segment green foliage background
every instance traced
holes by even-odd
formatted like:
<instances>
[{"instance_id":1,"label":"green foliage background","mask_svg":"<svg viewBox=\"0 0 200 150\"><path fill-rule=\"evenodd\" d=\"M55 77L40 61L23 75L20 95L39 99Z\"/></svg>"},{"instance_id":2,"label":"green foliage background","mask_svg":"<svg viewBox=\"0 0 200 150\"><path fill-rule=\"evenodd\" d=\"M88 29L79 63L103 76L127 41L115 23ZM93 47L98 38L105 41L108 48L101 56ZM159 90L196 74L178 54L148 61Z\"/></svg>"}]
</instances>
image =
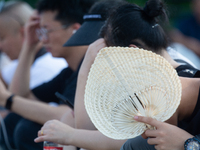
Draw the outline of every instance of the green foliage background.
<instances>
[{"instance_id":1,"label":"green foliage background","mask_svg":"<svg viewBox=\"0 0 200 150\"><path fill-rule=\"evenodd\" d=\"M190 6L190 4L191 0L164 0L164 1L167 5L169 18L171 26L174 26L175 21L178 19L191 11ZM144 6L147 0L126 0L132 3L134 3L142 7ZM25 1L31 5L31 6L35 8L35 6L37 2L37 0L23 0ZM6 0L4 1L8 1L10 0Z\"/></svg>"},{"instance_id":2,"label":"green foliage background","mask_svg":"<svg viewBox=\"0 0 200 150\"><path fill-rule=\"evenodd\" d=\"M175 23L175 21L188 15L191 11L191 5L190 7L191 0L164 0L165 3L167 7L169 19L170 20L170 24L173 26ZM138 5L143 7L145 4L147 0L126 0L132 3L134 3L138 4Z\"/></svg>"}]
</instances>

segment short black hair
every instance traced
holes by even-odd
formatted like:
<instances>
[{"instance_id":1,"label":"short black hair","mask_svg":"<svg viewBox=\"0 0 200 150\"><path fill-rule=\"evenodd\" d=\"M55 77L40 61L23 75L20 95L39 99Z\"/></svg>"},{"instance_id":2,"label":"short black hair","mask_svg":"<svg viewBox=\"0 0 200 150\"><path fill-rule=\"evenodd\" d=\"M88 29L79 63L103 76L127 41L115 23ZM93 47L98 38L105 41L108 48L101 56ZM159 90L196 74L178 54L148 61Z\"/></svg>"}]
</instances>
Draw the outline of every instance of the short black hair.
<instances>
[{"instance_id":1,"label":"short black hair","mask_svg":"<svg viewBox=\"0 0 200 150\"><path fill-rule=\"evenodd\" d=\"M93 14L97 13L97 14L101 13L99 14L104 14L105 16L103 17L107 18L109 15L112 9L113 10L114 10L119 7L119 6L128 3L124 0L102 0L97 2L90 8L89 13L93 13Z\"/></svg>"},{"instance_id":2,"label":"short black hair","mask_svg":"<svg viewBox=\"0 0 200 150\"><path fill-rule=\"evenodd\" d=\"M88 12L90 8L96 0L39 0L39 1L37 4L37 9L39 13L41 13L47 11L56 11L58 12L55 18L55 20L57 20L61 22L61 23L66 25L67 24L72 24L77 22L81 24L83 23L83 15L87 13L89 13Z\"/></svg>"}]
</instances>

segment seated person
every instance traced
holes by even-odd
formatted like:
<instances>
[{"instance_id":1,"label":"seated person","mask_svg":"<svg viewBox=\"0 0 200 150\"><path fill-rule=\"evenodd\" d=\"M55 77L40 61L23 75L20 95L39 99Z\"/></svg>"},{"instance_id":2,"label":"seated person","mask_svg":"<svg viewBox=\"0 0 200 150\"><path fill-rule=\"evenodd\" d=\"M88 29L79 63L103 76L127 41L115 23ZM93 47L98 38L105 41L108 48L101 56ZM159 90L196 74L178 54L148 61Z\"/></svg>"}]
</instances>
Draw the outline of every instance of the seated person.
<instances>
[{"instance_id":1,"label":"seated person","mask_svg":"<svg viewBox=\"0 0 200 150\"><path fill-rule=\"evenodd\" d=\"M92 0L83 0L78 3L74 3L74 0L62 1L64 0L40 0L37 7L39 14L36 13L32 15L24 30L25 36L22 48L22 52L20 56L18 66L14 76L10 87L10 91L3 89L6 91L1 91L0 105L5 107L13 112L8 115L4 120L8 131L8 139L11 144L12 148L21 149L43 149L43 143L34 143L33 139L37 136L37 132L46 121L53 119L60 120L64 113L73 111L66 105L65 105L55 96L55 92L59 92L72 102L74 101L76 82L79 68L88 46L74 47L63 47L63 45L76 30L80 27L83 20L83 16L89 9L93 2ZM63 57L68 64L68 67L64 69L55 77L50 81L45 83L30 90L29 87L30 69L40 45L42 44L48 52L50 52L53 57ZM48 104L50 102L55 102L59 104L56 108ZM39 29L40 41L36 34L36 29L41 28ZM6 144L5 143L4 139L1 139L1 146ZM24 98L17 95L25 95L29 98ZM44 76L42 73L40 76Z\"/></svg>"},{"instance_id":2,"label":"seated person","mask_svg":"<svg viewBox=\"0 0 200 150\"><path fill-rule=\"evenodd\" d=\"M20 54L22 47L25 36L24 30L25 26L33 12L34 11L27 3L18 1L8 1L10 2L5 2L2 9L0 13L0 38L1 36L0 45L0 50L3 52L12 60L10 64L9 64L1 70L1 74L2 78L6 85L6 87L10 85L16 69L18 64L18 60ZM41 47L38 47L38 50L37 54L34 59L34 62L31 67L30 76L30 89L32 89L50 80L58 74L63 68L67 67L67 65L66 61L62 58L53 58L49 52L45 52L47 51ZM40 75L43 74L43 76Z\"/></svg>"},{"instance_id":3,"label":"seated person","mask_svg":"<svg viewBox=\"0 0 200 150\"><path fill-rule=\"evenodd\" d=\"M200 148L200 136L199 138L200 132L199 127L200 123L199 119L200 91L200 80L199 78L195 79L183 78L179 78L181 79L182 87L183 88L182 93L183 93L181 103L177 111L174 116L179 112L179 123L183 122L183 121L188 123L187 125L183 127L179 127L155 120L155 119L143 117L141 116L135 116L134 119L141 122L147 123L156 127L156 130L146 130L140 138L140 136L129 140L121 147L121 150L144 150L142 149L149 150L161 149L165 150L172 149L184 150L184 146L186 150L191 150L189 149L195 150ZM196 143L192 143L193 140L197 142ZM191 141L190 145L189 143L189 138ZM145 139L148 137L147 141ZM191 139L191 138L195 138L195 139ZM185 119L182 118L184 117Z\"/></svg>"},{"instance_id":4,"label":"seated person","mask_svg":"<svg viewBox=\"0 0 200 150\"><path fill-rule=\"evenodd\" d=\"M73 145L87 149L119 149L125 141L115 140L106 137L96 130L94 126L87 115L84 106L84 90L86 83L87 77L91 66L99 50L106 46L126 46L141 47L150 50L159 54L169 61L174 68L181 66L171 58L165 49L169 46L166 39L167 38L160 25L158 26L156 17L166 11L163 10L162 3L158 0L152 1L150 0L147 4L144 10L136 5L127 4L123 5L111 14L102 30L102 35L105 39L100 39L91 44L88 49L79 73L77 91L76 89L75 110L75 117L76 127L80 129L75 129L55 120L47 122L38 133L38 138L34 140L37 142L47 140L55 142L62 144ZM184 100L188 102L192 101L191 105L194 107L189 107L187 112L183 111L183 107L185 107L185 103L182 103L179 109L181 110L177 116L184 118L188 117L194 109L197 100L198 94L199 79L182 79L183 86L184 91L188 93L183 95ZM193 96L192 100L186 96L187 94ZM170 123L177 124L177 118ZM194 86L194 90L188 90L188 88ZM146 31L141 33L140 28L144 29ZM190 76L190 73L182 75L186 76ZM153 3L152 7L148 10L149 6ZM196 73L200 72L197 69ZM158 7L159 11L156 10ZM156 13L152 13L155 11ZM197 74L193 74L194 76Z\"/></svg>"},{"instance_id":5,"label":"seated person","mask_svg":"<svg viewBox=\"0 0 200 150\"><path fill-rule=\"evenodd\" d=\"M19 60L19 56L23 54L22 47L25 36L24 28L30 17L34 11L26 2L17 1L13 1L5 2L1 1L2 3L2 9L0 13L0 50L7 55L10 60L9 64L3 67L0 72L0 77L6 86L9 87L13 78L16 69L18 65ZM63 69L67 66L67 62L62 58L55 58L48 52L42 47L38 47L38 51L31 66L30 71L29 88L32 89L52 79ZM9 112L9 111L5 109L1 109L0 111L4 118ZM22 96L26 97L28 95L23 95L18 91L12 91L15 93ZM5 57L1 57L1 59Z\"/></svg>"}]
</instances>

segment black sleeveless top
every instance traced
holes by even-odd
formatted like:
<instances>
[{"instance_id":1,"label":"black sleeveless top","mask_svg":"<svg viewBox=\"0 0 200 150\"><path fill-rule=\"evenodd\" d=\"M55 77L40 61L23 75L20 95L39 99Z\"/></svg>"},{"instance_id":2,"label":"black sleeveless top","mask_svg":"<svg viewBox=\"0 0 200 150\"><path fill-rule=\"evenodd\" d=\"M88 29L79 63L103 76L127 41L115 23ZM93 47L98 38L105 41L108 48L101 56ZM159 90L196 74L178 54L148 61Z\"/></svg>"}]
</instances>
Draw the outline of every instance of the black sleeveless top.
<instances>
[{"instance_id":1,"label":"black sleeveless top","mask_svg":"<svg viewBox=\"0 0 200 150\"><path fill-rule=\"evenodd\" d=\"M199 90L199 94L198 98L197 103L194 110L192 114L187 120L183 120L179 122L178 121L178 126L183 129L190 133L190 134L195 135L200 134L200 88ZM200 70L199 70L195 68L190 65L181 65L177 67L176 70L179 76L183 77L196 78L200 78Z\"/></svg>"},{"instance_id":2,"label":"black sleeveless top","mask_svg":"<svg viewBox=\"0 0 200 150\"><path fill-rule=\"evenodd\" d=\"M177 68L175 68L178 74L178 76L192 78L200 78L200 70L199 70L195 68L190 65L182 65L178 66Z\"/></svg>"}]
</instances>

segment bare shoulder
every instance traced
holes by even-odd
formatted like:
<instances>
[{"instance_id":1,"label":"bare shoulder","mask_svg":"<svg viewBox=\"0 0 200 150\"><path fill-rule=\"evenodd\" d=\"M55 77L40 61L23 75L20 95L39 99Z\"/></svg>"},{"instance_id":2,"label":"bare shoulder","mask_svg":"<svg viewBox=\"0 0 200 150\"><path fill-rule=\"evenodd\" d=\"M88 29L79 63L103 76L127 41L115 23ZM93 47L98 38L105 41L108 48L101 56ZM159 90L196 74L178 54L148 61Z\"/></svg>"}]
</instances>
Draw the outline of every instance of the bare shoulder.
<instances>
[{"instance_id":1,"label":"bare shoulder","mask_svg":"<svg viewBox=\"0 0 200 150\"><path fill-rule=\"evenodd\" d=\"M192 90L195 90L195 91L199 89L200 85L200 78L190 78L180 77L181 82L182 86L182 90L185 92L188 92L186 91L191 92L192 92ZM191 90L187 90L189 89L193 89Z\"/></svg>"},{"instance_id":2,"label":"bare shoulder","mask_svg":"<svg viewBox=\"0 0 200 150\"><path fill-rule=\"evenodd\" d=\"M194 109L196 105L199 94L200 82L200 78L186 78L180 77L181 82L182 86L182 93L181 102L178 109L179 119L180 120L184 119L190 116L194 110Z\"/></svg>"}]
</instances>

